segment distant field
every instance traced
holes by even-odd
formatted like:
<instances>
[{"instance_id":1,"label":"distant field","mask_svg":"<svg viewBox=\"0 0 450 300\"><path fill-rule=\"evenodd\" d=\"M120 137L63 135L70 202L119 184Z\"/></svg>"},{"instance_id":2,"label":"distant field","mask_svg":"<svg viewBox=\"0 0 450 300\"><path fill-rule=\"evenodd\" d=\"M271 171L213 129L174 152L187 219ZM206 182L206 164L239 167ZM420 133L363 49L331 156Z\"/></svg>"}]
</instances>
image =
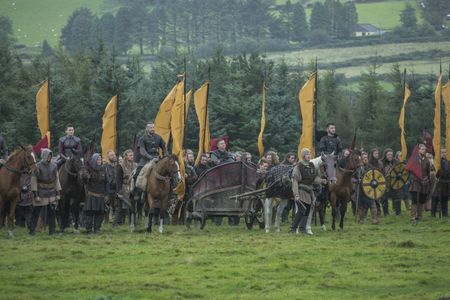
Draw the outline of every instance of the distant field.
<instances>
[{"instance_id":1,"label":"distant field","mask_svg":"<svg viewBox=\"0 0 450 300\"><path fill-rule=\"evenodd\" d=\"M13 26L14 34L18 42L27 46L34 47L40 46L43 40L47 39L51 45L57 45L61 31L70 16L75 9L82 7L86 7L96 13L100 12L103 0L0 0L0 14L8 16L13 22Z\"/></svg>"},{"instance_id":2,"label":"distant field","mask_svg":"<svg viewBox=\"0 0 450 300\"><path fill-rule=\"evenodd\" d=\"M409 224L408 212L404 211L402 217L390 216L382 218L380 225L356 225L349 208L344 231L322 232L314 225L315 236L310 237L287 234L288 226L284 225L280 234L266 234L260 230L248 231L242 223L236 227L225 225L217 227L208 222L205 230L195 229L187 232L182 226L168 226L165 234L129 233L126 227L114 231L109 224L101 235L69 234L59 237L53 237L40 233L33 237L28 236L24 229L17 230L15 239L6 239L6 229L0 230L0 276L2 299L257 299L448 299L450 276L450 221L433 219L426 213L425 221L414 227Z\"/></svg>"},{"instance_id":3,"label":"distant field","mask_svg":"<svg viewBox=\"0 0 450 300\"><path fill-rule=\"evenodd\" d=\"M332 65L333 63L346 62L350 62L356 59L372 58L376 56L383 57L393 56L402 54L406 54L406 59L398 61L402 66L419 74L427 74L439 72L439 56L432 60L415 60L412 56L412 52L424 52L436 50L447 51L450 49L450 42L446 42L432 43L416 43L394 44L387 44L376 46L367 46L347 48L319 49L313 49L300 51L268 53L267 57L276 61L283 59L290 65L294 65L300 63L308 63L318 58L319 68L321 64ZM344 73L348 77L360 76L361 72L366 70L370 63L365 64L335 69L340 73ZM384 63L378 70L379 73L388 73L393 63ZM447 67L450 57L442 57L443 64ZM411 59L408 58L408 54L411 54Z\"/></svg>"},{"instance_id":4,"label":"distant field","mask_svg":"<svg viewBox=\"0 0 450 300\"><path fill-rule=\"evenodd\" d=\"M78 8L83 7L87 7L93 12L101 15L107 12L115 11L118 2L114 0L0 0L0 14L10 17L13 21L14 33L17 39L18 43L31 47L36 47L40 46L43 40L47 39L52 46L57 45L61 31L73 11ZM417 8L417 4L415 0L387 0L387 1L371 3L357 3L357 7L359 18L359 23L370 23L388 31L399 24L399 14L407 2ZM306 11L309 17L312 9L308 8ZM286 0L277 0L278 3L284 3ZM420 13L418 9L417 10L418 19L420 17Z\"/></svg>"}]
</instances>

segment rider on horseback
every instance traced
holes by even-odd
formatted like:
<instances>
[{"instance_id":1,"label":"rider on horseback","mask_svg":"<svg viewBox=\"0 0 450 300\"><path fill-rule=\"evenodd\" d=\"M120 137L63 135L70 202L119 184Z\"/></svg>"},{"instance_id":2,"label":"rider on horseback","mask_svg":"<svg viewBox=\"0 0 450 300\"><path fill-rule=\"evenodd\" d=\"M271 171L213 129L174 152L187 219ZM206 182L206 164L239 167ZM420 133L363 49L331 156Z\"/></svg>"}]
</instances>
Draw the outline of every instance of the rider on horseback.
<instances>
[{"instance_id":1,"label":"rider on horseback","mask_svg":"<svg viewBox=\"0 0 450 300\"><path fill-rule=\"evenodd\" d=\"M161 137L155 131L155 126L153 122L149 122L146 126L146 131L144 135L139 139L137 147L137 153L139 158L138 163L134 177L134 180L136 180L139 174L142 169L146 164L154 159L159 159L159 151L160 149L164 155L167 152L165 143ZM136 187L134 191L134 198L137 202L141 197L143 191Z\"/></svg>"},{"instance_id":2,"label":"rider on horseback","mask_svg":"<svg viewBox=\"0 0 450 300\"><path fill-rule=\"evenodd\" d=\"M323 136L320 140L320 146L319 144L320 152L328 155L329 154L334 153L335 155L339 155L343 149L342 143L340 138L339 137L336 133L336 125L333 123L328 123L326 127L327 135Z\"/></svg>"},{"instance_id":3,"label":"rider on horseback","mask_svg":"<svg viewBox=\"0 0 450 300\"><path fill-rule=\"evenodd\" d=\"M58 162L58 166L62 165L63 162L75 155L78 155L82 153L82 149L81 142L80 138L74 136L74 128L72 124L68 124L66 127L66 136L60 138L58 144L58 153L59 157Z\"/></svg>"}]
</instances>

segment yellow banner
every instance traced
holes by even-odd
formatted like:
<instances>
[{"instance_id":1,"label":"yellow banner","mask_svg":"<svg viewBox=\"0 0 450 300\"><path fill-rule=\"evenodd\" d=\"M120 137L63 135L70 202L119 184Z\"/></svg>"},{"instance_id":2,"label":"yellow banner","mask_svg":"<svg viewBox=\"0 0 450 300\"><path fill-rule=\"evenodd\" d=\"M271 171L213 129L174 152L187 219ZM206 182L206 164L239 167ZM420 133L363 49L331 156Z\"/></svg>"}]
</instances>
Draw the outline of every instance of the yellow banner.
<instances>
[{"instance_id":1,"label":"yellow banner","mask_svg":"<svg viewBox=\"0 0 450 300\"><path fill-rule=\"evenodd\" d=\"M446 123L445 136L446 138L445 143L445 147L447 151L447 159L449 159L450 157L450 79L442 88L442 96L445 106L445 112L446 118L445 125Z\"/></svg>"},{"instance_id":2,"label":"yellow banner","mask_svg":"<svg viewBox=\"0 0 450 300\"><path fill-rule=\"evenodd\" d=\"M407 147L405 137L405 128L404 130L405 124L405 108L408 100L411 94L411 93L407 84L405 84L404 91L404 95L403 104L400 112L399 121L399 126L401 130L401 138L400 136L401 142L401 160L405 162L407 155Z\"/></svg>"},{"instance_id":3,"label":"yellow banner","mask_svg":"<svg viewBox=\"0 0 450 300\"><path fill-rule=\"evenodd\" d=\"M37 121L40 132L42 138L47 135L50 130L49 121L49 96L48 81L45 81L38 91L36 95L36 109ZM48 135L48 143L49 143L48 147L50 148L50 135Z\"/></svg>"},{"instance_id":4,"label":"yellow banner","mask_svg":"<svg viewBox=\"0 0 450 300\"><path fill-rule=\"evenodd\" d=\"M208 101L209 82L205 82L200 88L195 91L194 96L194 104L199 124L199 145L198 154L196 160L196 164L200 163L201 155L204 153L209 152L210 143L209 122L209 118L207 109Z\"/></svg>"},{"instance_id":5,"label":"yellow banner","mask_svg":"<svg viewBox=\"0 0 450 300\"><path fill-rule=\"evenodd\" d=\"M175 101L172 108L171 113L170 128L172 136L172 153L177 155L182 179L175 189L175 191L179 200L182 201L184 197L185 189L185 181L184 183L185 170L183 152L184 129L185 123L185 107L184 80L182 80L176 85L175 97Z\"/></svg>"},{"instance_id":6,"label":"yellow banner","mask_svg":"<svg viewBox=\"0 0 450 300\"><path fill-rule=\"evenodd\" d=\"M435 109L434 122L434 126L433 145L435 153L434 162L436 172L440 170L441 164L440 154L441 144L441 125L440 121L441 117L441 106L442 84L442 75L439 75L438 82L435 91Z\"/></svg>"},{"instance_id":7,"label":"yellow banner","mask_svg":"<svg viewBox=\"0 0 450 300\"><path fill-rule=\"evenodd\" d=\"M102 151L102 155L105 160L107 157L107 152L111 150L116 152L117 140L117 127L116 129L117 121L117 102L118 100L116 95L109 101L106 107L102 120L102 127L103 129L101 143Z\"/></svg>"},{"instance_id":8,"label":"yellow banner","mask_svg":"<svg viewBox=\"0 0 450 300\"><path fill-rule=\"evenodd\" d=\"M308 81L304 84L299 93L299 97L300 107L302 119L302 131L298 147L298 156L300 160L301 156L301 151L303 148L307 148L311 150L311 157L314 157L314 143L313 139L314 135L314 100L316 81L317 74L314 72L310 77Z\"/></svg>"},{"instance_id":9,"label":"yellow banner","mask_svg":"<svg viewBox=\"0 0 450 300\"><path fill-rule=\"evenodd\" d=\"M265 114L266 88L265 83L263 83L262 94L262 100L261 119L260 132L258 136L258 145L259 157L262 158L264 154L263 136L265 127Z\"/></svg>"},{"instance_id":10,"label":"yellow banner","mask_svg":"<svg viewBox=\"0 0 450 300\"><path fill-rule=\"evenodd\" d=\"M167 146L169 140L171 129L171 112L173 105L175 101L175 95L177 86L176 84L165 98L161 104L154 122L155 128L155 132L162 137L162 138Z\"/></svg>"}]
</instances>

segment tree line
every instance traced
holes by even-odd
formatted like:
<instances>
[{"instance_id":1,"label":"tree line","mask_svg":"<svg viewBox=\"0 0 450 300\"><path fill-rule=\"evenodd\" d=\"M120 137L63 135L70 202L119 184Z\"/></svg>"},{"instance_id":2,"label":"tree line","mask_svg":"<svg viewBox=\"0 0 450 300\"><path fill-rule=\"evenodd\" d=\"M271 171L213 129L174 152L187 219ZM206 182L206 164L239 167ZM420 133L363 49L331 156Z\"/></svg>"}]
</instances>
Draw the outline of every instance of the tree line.
<instances>
[{"instance_id":1,"label":"tree line","mask_svg":"<svg viewBox=\"0 0 450 300\"><path fill-rule=\"evenodd\" d=\"M238 53L243 50L253 50L264 44L267 51L280 44L287 45L291 42L315 44L325 37L344 39L352 36L354 27L358 19L355 5L352 1L343 3L339 0L327 0L323 3L319 2L314 4L310 23L308 23L303 5L300 1L293 3L289 0L284 4L278 6L274 0L173 0L169 1L123 0L115 16L109 12L98 17L85 7L75 10L62 30L60 42L63 47L72 54L88 47L95 47L100 41L120 54L124 54L135 45L139 48L139 53L172 56L176 53L196 53L202 56L212 52L219 45L233 53Z\"/></svg>"},{"instance_id":2,"label":"tree line","mask_svg":"<svg viewBox=\"0 0 450 300\"><path fill-rule=\"evenodd\" d=\"M142 134L146 123L154 118L161 102L177 80L177 74L187 72L187 90L198 88L206 80L210 80L209 110L212 136L230 135L232 149L249 151L256 155L260 122L262 81L267 84L265 148L285 153L296 149L301 130L298 91L313 70L313 63L293 65L283 61L276 63L267 59L260 53L243 54L229 57L219 50L209 59L197 60L191 56L178 57L172 60L161 60L154 64L150 72L145 72L139 57L129 56L124 61L119 59L116 53L101 45L83 53L72 54L68 51L59 49L46 54L43 47L43 53L32 58L31 62L25 64L16 52L10 22L2 17L0 22L7 25L0 29L0 130L10 146L37 142L40 138L37 126L35 108L35 95L41 83L49 77L51 102L50 109L53 147L59 136L64 135L66 123L72 123L85 145L95 138L99 141L101 133L101 119L105 106L112 96L119 95L119 134L120 152L131 147L136 133ZM376 63L363 73L356 89L346 88L346 78L332 70L324 72L319 70L317 120L318 129L324 128L327 122L335 122L344 143L348 146L357 128L358 145L367 149L374 146L399 148L399 137L398 118L402 100L403 83L402 72L398 65L394 65L390 74L391 87L382 86ZM406 108L406 130L409 145L413 145L424 128L432 128L432 118L434 106L433 96L436 79L435 75L424 77L409 73L407 81L413 94ZM197 149L198 140L198 126L194 110L191 106L188 118L185 148Z\"/></svg>"}]
</instances>

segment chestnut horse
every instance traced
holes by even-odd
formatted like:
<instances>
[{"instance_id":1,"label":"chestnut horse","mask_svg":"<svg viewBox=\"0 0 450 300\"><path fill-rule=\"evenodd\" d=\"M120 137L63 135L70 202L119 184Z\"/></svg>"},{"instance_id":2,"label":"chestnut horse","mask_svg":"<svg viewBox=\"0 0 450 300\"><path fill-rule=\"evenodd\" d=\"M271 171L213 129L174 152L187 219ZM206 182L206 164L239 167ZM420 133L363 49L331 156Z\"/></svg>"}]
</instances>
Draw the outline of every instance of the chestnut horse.
<instances>
[{"instance_id":1,"label":"chestnut horse","mask_svg":"<svg viewBox=\"0 0 450 300\"><path fill-rule=\"evenodd\" d=\"M13 152L5 163L0 168L0 227L2 227L4 223L4 218L3 213L5 205L9 203L8 228L8 234L11 238L13 236L14 226L15 210L17 201L20 194L20 178L22 174L37 171L36 163L36 159L32 150L32 145L22 146Z\"/></svg>"},{"instance_id":2,"label":"chestnut horse","mask_svg":"<svg viewBox=\"0 0 450 300\"><path fill-rule=\"evenodd\" d=\"M344 224L344 219L347 208L347 203L351 200L352 184L352 178L355 172L358 168L362 166L362 160L361 162L360 152L356 150L349 150L351 151L349 155L345 160L345 167L336 167L336 174L337 180L335 184L331 184L328 188L329 192L329 197L332 209L332 229L335 230L335 224L336 218L339 213L340 219L339 226L342 231Z\"/></svg>"},{"instance_id":3,"label":"chestnut horse","mask_svg":"<svg viewBox=\"0 0 450 300\"><path fill-rule=\"evenodd\" d=\"M74 232L78 232L80 217L80 204L83 200L84 194L84 189L82 179L88 175L82 157L78 154L66 160L59 169L59 178L62 190L59 202L60 226L61 232L64 232L69 225L69 221L72 217Z\"/></svg>"},{"instance_id":4,"label":"chestnut horse","mask_svg":"<svg viewBox=\"0 0 450 300\"><path fill-rule=\"evenodd\" d=\"M149 208L147 233L152 231L152 221L153 215L157 215L159 212L159 221L160 219L159 232L163 233L163 223L164 213L168 206L168 201L172 191L171 189L170 180L176 173L178 176L178 180L181 180L179 168L176 155L168 155L159 160L155 165L148 176L146 188L148 208Z\"/></svg>"}]
</instances>

